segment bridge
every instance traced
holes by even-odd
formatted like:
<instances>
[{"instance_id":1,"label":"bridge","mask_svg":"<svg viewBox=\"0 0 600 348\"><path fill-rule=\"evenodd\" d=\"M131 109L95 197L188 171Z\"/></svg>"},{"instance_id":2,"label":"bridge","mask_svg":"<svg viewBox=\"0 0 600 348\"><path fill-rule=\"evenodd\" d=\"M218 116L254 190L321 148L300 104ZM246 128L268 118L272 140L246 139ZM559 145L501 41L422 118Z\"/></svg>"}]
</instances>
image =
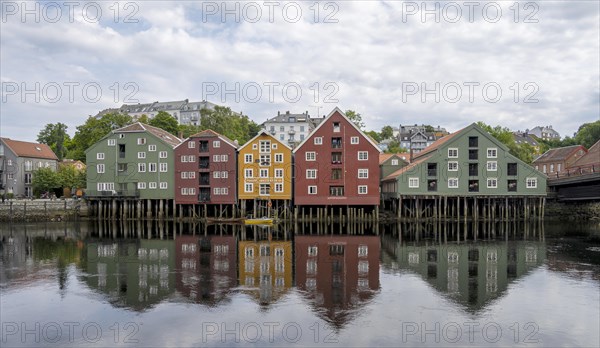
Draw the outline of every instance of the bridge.
<instances>
[{"instance_id":1,"label":"bridge","mask_svg":"<svg viewBox=\"0 0 600 348\"><path fill-rule=\"evenodd\" d=\"M600 201L600 166L594 165L583 166L558 173L549 176L547 182L549 191L548 198L555 198L560 201Z\"/></svg>"}]
</instances>

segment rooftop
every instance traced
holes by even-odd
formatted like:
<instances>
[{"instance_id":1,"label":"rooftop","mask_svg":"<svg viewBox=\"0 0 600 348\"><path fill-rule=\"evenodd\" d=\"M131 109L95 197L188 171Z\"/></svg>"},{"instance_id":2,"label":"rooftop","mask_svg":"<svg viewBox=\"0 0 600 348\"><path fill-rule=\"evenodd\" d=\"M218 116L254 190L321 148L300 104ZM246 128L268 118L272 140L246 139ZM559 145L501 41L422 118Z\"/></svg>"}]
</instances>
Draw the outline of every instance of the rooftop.
<instances>
[{"instance_id":1,"label":"rooftop","mask_svg":"<svg viewBox=\"0 0 600 348\"><path fill-rule=\"evenodd\" d=\"M41 158L54 160L58 160L58 158L48 145L44 144L29 142L14 140L7 138L0 138L9 149L18 156L20 157L37 158Z\"/></svg>"}]
</instances>

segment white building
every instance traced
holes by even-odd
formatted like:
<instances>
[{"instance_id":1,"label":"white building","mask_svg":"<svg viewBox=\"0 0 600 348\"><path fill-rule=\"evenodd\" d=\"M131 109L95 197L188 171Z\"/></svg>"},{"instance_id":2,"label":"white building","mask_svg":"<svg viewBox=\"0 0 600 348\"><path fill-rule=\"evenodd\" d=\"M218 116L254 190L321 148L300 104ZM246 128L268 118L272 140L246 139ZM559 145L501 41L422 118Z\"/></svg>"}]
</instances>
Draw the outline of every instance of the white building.
<instances>
[{"instance_id":1,"label":"white building","mask_svg":"<svg viewBox=\"0 0 600 348\"><path fill-rule=\"evenodd\" d=\"M284 113L278 112L277 116L269 119L261 125L264 130L279 140L287 142L292 147L304 140L320 122L323 119L317 118L310 118L310 117L307 111L301 114L291 114L288 110Z\"/></svg>"}]
</instances>

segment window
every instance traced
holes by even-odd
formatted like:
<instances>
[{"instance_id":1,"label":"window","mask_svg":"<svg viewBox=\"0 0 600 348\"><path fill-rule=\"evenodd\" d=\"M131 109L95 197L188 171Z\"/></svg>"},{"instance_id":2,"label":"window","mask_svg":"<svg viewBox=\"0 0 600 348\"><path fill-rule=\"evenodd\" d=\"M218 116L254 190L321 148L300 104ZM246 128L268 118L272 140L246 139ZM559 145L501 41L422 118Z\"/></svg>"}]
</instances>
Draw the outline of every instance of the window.
<instances>
[{"instance_id":1,"label":"window","mask_svg":"<svg viewBox=\"0 0 600 348\"><path fill-rule=\"evenodd\" d=\"M458 162L456 161L449 161L448 164L448 171L458 171Z\"/></svg>"},{"instance_id":2,"label":"window","mask_svg":"<svg viewBox=\"0 0 600 348\"><path fill-rule=\"evenodd\" d=\"M284 126L280 126L280 132L284 132L285 131L285 127Z\"/></svg>"},{"instance_id":3,"label":"window","mask_svg":"<svg viewBox=\"0 0 600 348\"><path fill-rule=\"evenodd\" d=\"M476 136L470 136L469 139L469 147L477 147L478 145L478 137Z\"/></svg>"},{"instance_id":4,"label":"window","mask_svg":"<svg viewBox=\"0 0 600 348\"><path fill-rule=\"evenodd\" d=\"M189 172L188 175L188 177L191 179L195 179L195 172L191 171L193 172Z\"/></svg>"},{"instance_id":5,"label":"window","mask_svg":"<svg viewBox=\"0 0 600 348\"><path fill-rule=\"evenodd\" d=\"M268 178L269 176L269 170L267 169L260 169L259 174L260 177L263 178Z\"/></svg>"},{"instance_id":6,"label":"window","mask_svg":"<svg viewBox=\"0 0 600 348\"><path fill-rule=\"evenodd\" d=\"M116 144L116 140L114 139L108 139L107 143L109 147L110 146L115 146Z\"/></svg>"},{"instance_id":7,"label":"window","mask_svg":"<svg viewBox=\"0 0 600 348\"><path fill-rule=\"evenodd\" d=\"M218 171L214 171L213 174L213 178L220 178L220 172Z\"/></svg>"},{"instance_id":8,"label":"window","mask_svg":"<svg viewBox=\"0 0 600 348\"><path fill-rule=\"evenodd\" d=\"M220 155L213 155L213 162L220 162Z\"/></svg>"},{"instance_id":9,"label":"window","mask_svg":"<svg viewBox=\"0 0 600 348\"><path fill-rule=\"evenodd\" d=\"M342 177L342 173L341 168L333 168L331 172L331 179L334 180L340 180Z\"/></svg>"},{"instance_id":10,"label":"window","mask_svg":"<svg viewBox=\"0 0 600 348\"><path fill-rule=\"evenodd\" d=\"M188 158L188 162L192 163L195 162L196 157L193 155L189 155Z\"/></svg>"},{"instance_id":11,"label":"window","mask_svg":"<svg viewBox=\"0 0 600 348\"><path fill-rule=\"evenodd\" d=\"M332 148L342 148L342 138L340 137L336 137L332 138Z\"/></svg>"},{"instance_id":12,"label":"window","mask_svg":"<svg viewBox=\"0 0 600 348\"><path fill-rule=\"evenodd\" d=\"M275 169L274 174L276 178L283 178L283 169Z\"/></svg>"},{"instance_id":13,"label":"window","mask_svg":"<svg viewBox=\"0 0 600 348\"><path fill-rule=\"evenodd\" d=\"M341 164L342 162L342 153L340 152L332 152L331 156L332 160L331 159L332 164Z\"/></svg>"},{"instance_id":14,"label":"window","mask_svg":"<svg viewBox=\"0 0 600 348\"><path fill-rule=\"evenodd\" d=\"M316 179L317 177L317 170L315 169L307 169L306 172L306 178L309 179Z\"/></svg>"},{"instance_id":15,"label":"window","mask_svg":"<svg viewBox=\"0 0 600 348\"><path fill-rule=\"evenodd\" d=\"M359 137L355 136L351 137L351 144L359 144Z\"/></svg>"},{"instance_id":16,"label":"window","mask_svg":"<svg viewBox=\"0 0 600 348\"><path fill-rule=\"evenodd\" d=\"M146 138L137 138L137 145L142 145L146 144Z\"/></svg>"},{"instance_id":17,"label":"window","mask_svg":"<svg viewBox=\"0 0 600 348\"><path fill-rule=\"evenodd\" d=\"M140 159L145 159L146 157L146 153L144 152L138 152L137 154L137 158Z\"/></svg>"},{"instance_id":18,"label":"window","mask_svg":"<svg viewBox=\"0 0 600 348\"><path fill-rule=\"evenodd\" d=\"M311 195L316 195L317 193L317 186L308 186L308 194Z\"/></svg>"},{"instance_id":19,"label":"window","mask_svg":"<svg viewBox=\"0 0 600 348\"><path fill-rule=\"evenodd\" d=\"M261 183L259 187L259 194L262 195L269 195L270 193L270 184L265 184Z\"/></svg>"},{"instance_id":20,"label":"window","mask_svg":"<svg viewBox=\"0 0 600 348\"><path fill-rule=\"evenodd\" d=\"M146 163L138 163L138 172L146 172Z\"/></svg>"},{"instance_id":21,"label":"window","mask_svg":"<svg viewBox=\"0 0 600 348\"><path fill-rule=\"evenodd\" d=\"M366 151L359 151L358 154L358 160L360 161L364 161L368 160L368 152Z\"/></svg>"},{"instance_id":22,"label":"window","mask_svg":"<svg viewBox=\"0 0 600 348\"><path fill-rule=\"evenodd\" d=\"M155 152L157 149L156 145L148 145L148 151L151 152Z\"/></svg>"},{"instance_id":23,"label":"window","mask_svg":"<svg viewBox=\"0 0 600 348\"><path fill-rule=\"evenodd\" d=\"M517 167L517 163L508 163L507 166L507 175L511 176L515 176L518 175Z\"/></svg>"},{"instance_id":24,"label":"window","mask_svg":"<svg viewBox=\"0 0 600 348\"><path fill-rule=\"evenodd\" d=\"M554 164L550 164L550 173L554 172Z\"/></svg>"},{"instance_id":25,"label":"window","mask_svg":"<svg viewBox=\"0 0 600 348\"><path fill-rule=\"evenodd\" d=\"M188 156L184 155L182 155L180 160L183 164L184 163L188 162Z\"/></svg>"},{"instance_id":26,"label":"window","mask_svg":"<svg viewBox=\"0 0 600 348\"><path fill-rule=\"evenodd\" d=\"M332 256L343 256L345 251L345 245L341 244L330 244L329 247L329 255Z\"/></svg>"},{"instance_id":27,"label":"window","mask_svg":"<svg viewBox=\"0 0 600 348\"><path fill-rule=\"evenodd\" d=\"M228 178L228 171L222 171L221 174L221 178Z\"/></svg>"},{"instance_id":28,"label":"window","mask_svg":"<svg viewBox=\"0 0 600 348\"><path fill-rule=\"evenodd\" d=\"M213 148L220 148L220 141L216 140L214 141L213 142Z\"/></svg>"},{"instance_id":29,"label":"window","mask_svg":"<svg viewBox=\"0 0 600 348\"><path fill-rule=\"evenodd\" d=\"M148 185L149 188L152 189L156 189L157 187L157 183L155 182L149 182Z\"/></svg>"},{"instance_id":30,"label":"window","mask_svg":"<svg viewBox=\"0 0 600 348\"><path fill-rule=\"evenodd\" d=\"M265 155L261 154L260 157L260 165L263 166L270 166L271 158L271 156L269 155Z\"/></svg>"},{"instance_id":31,"label":"window","mask_svg":"<svg viewBox=\"0 0 600 348\"><path fill-rule=\"evenodd\" d=\"M358 194L367 194L368 190L367 192L367 185L359 185L358 188Z\"/></svg>"},{"instance_id":32,"label":"window","mask_svg":"<svg viewBox=\"0 0 600 348\"><path fill-rule=\"evenodd\" d=\"M458 149L456 148L448 148L448 158L458 158Z\"/></svg>"},{"instance_id":33,"label":"window","mask_svg":"<svg viewBox=\"0 0 600 348\"><path fill-rule=\"evenodd\" d=\"M103 153L97 153L97 160L104 160L105 158L105 154Z\"/></svg>"},{"instance_id":34,"label":"window","mask_svg":"<svg viewBox=\"0 0 600 348\"><path fill-rule=\"evenodd\" d=\"M244 192L250 193L253 192L253 184L251 183L246 183L244 188Z\"/></svg>"},{"instance_id":35,"label":"window","mask_svg":"<svg viewBox=\"0 0 600 348\"><path fill-rule=\"evenodd\" d=\"M281 193L282 191L283 193L283 183L276 183L275 186L275 192Z\"/></svg>"},{"instance_id":36,"label":"window","mask_svg":"<svg viewBox=\"0 0 600 348\"><path fill-rule=\"evenodd\" d=\"M100 191L110 191L114 190L114 183L97 183L97 190Z\"/></svg>"},{"instance_id":37,"label":"window","mask_svg":"<svg viewBox=\"0 0 600 348\"><path fill-rule=\"evenodd\" d=\"M214 195L221 195L221 188L214 188L213 191Z\"/></svg>"},{"instance_id":38,"label":"window","mask_svg":"<svg viewBox=\"0 0 600 348\"><path fill-rule=\"evenodd\" d=\"M507 180L507 190L510 192L516 192L517 190L517 180Z\"/></svg>"},{"instance_id":39,"label":"window","mask_svg":"<svg viewBox=\"0 0 600 348\"><path fill-rule=\"evenodd\" d=\"M313 257L317 256L318 254L318 247L316 246L308 246L307 251L308 256Z\"/></svg>"},{"instance_id":40,"label":"window","mask_svg":"<svg viewBox=\"0 0 600 348\"><path fill-rule=\"evenodd\" d=\"M409 188L419 188L419 178L417 177L412 177L410 178L409 179L409 183L408 181Z\"/></svg>"},{"instance_id":41,"label":"window","mask_svg":"<svg viewBox=\"0 0 600 348\"><path fill-rule=\"evenodd\" d=\"M391 164L393 166L397 166L399 162L398 159L392 159Z\"/></svg>"},{"instance_id":42,"label":"window","mask_svg":"<svg viewBox=\"0 0 600 348\"><path fill-rule=\"evenodd\" d=\"M529 188L537 188L537 178L526 178L526 187Z\"/></svg>"},{"instance_id":43,"label":"window","mask_svg":"<svg viewBox=\"0 0 600 348\"><path fill-rule=\"evenodd\" d=\"M342 186L330 186L330 196L344 196L344 187Z\"/></svg>"},{"instance_id":44,"label":"window","mask_svg":"<svg viewBox=\"0 0 600 348\"><path fill-rule=\"evenodd\" d=\"M557 168L557 172L560 172L561 170L561 163L558 163Z\"/></svg>"},{"instance_id":45,"label":"window","mask_svg":"<svg viewBox=\"0 0 600 348\"><path fill-rule=\"evenodd\" d=\"M437 176L437 163L427 163L428 172L428 176Z\"/></svg>"},{"instance_id":46,"label":"window","mask_svg":"<svg viewBox=\"0 0 600 348\"><path fill-rule=\"evenodd\" d=\"M272 145L272 149L277 149L278 147L279 146L275 143L273 144Z\"/></svg>"},{"instance_id":47,"label":"window","mask_svg":"<svg viewBox=\"0 0 600 348\"><path fill-rule=\"evenodd\" d=\"M368 169L358 169L358 178L360 179L364 179L368 178Z\"/></svg>"},{"instance_id":48,"label":"window","mask_svg":"<svg viewBox=\"0 0 600 348\"><path fill-rule=\"evenodd\" d=\"M7 173L7 179L9 180L13 180L14 178L14 173Z\"/></svg>"},{"instance_id":49,"label":"window","mask_svg":"<svg viewBox=\"0 0 600 348\"><path fill-rule=\"evenodd\" d=\"M161 173L165 173L167 172L167 168L168 164L163 162L164 163L160 163L158 169Z\"/></svg>"},{"instance_id":50,"label":"window","mask_svg":"<svg viewBox=\"0 0 600 348\"><path fill-rule=\"evenodd\" d=\"M279 140L283 141L285 139L285 135L284 134L280 134L279 136Z\"/></svg>"},{"instance_id":51,"label":"window","mask_svg":"<svg viewBox=\"0 0 600 348\"><path fill-rule=\"evenodd\" d=\"M262 153L270 153L271 151L271 142L268 140L262 140L259 142L260 146L260 150L258 150Z\"/></svg>"},{"instance_id":52,"label":"window","mask_svg":"<svg viewBox=\"0 0 600 348\"><path fill-rule=\"evenodd\" d=\"M314 152L307 152L306 151L305 156L306 161L315 161L316 159L316 153Z\"/></svg>"},{"instance_id":53,"label":"window","mask_svg":"<svg viewBox=\"0 0 600 348\"><path fill-rule=\"evenodd\" d=\"M25 171L32 171L33 169L33 162L31 161L26 161L24 165L25 167Z\"/></svg>"},{"instance_id":54,"label":"window","mask_svg":"<svg viewBox=\"0 0 600 348\"><path fill-rule=\"evenodd\" d=\"M458 182L458 178L448 178L448 188L457 188L459 187Z\"/></svg>"},{"instance_id":55,"label":"window","mask_svg":"<svg viewBox=\"0 0 600 348\"><path fill-rule=\"evenodd\" d=\"M479 192L479 181L477 180L469 180L469 192Z\"/></svg>"},{"instance_id":56,"label":"window","mask_svg":"<svg viewBox=\"0 0 600 348\"><path fill-rule=\"evenodd\" d=\"M253 178L253 169L245 169L244 174L245 177L248 178Z\"/></svg>"},{"instance_id":57,"label":"window","mask_svg":"<svg viewBox=\"0 0 600 348\"><path fill-rule=\"evenodd\" d=\"M276 153L274 158L276 163L283 163L283 157L284 159L283 153Z\"/></svg>"},{"instance_id":58,"label":"window","mask_svg":"<svg viewBox=\"0 0 600 348\"><path fill-rule=\"evenodd\" d=\"M189 178L188 173L189 172L181 172L181 179L187 179Z\"/></svg>"},{"instance_id":59,"label":"window","mask_svg":"<svg viewBox=\"0 0 600 348\"><path fill-rule=\"evenodd\" d=\"M547 173L547 166L545 163L543 166L543 173Z\"/></svg>"},{"instance_id":60,"label":"window","mask_svg":"<svg viewBox=\"0 0 600 348\"><path fill-rule=\"evenodd\" d=\"M478 158L478 149L469 149L469 160L477 160Z\"/></svg>"},{"instance_id":61,"label":"window","mask_svg":"<svg viewBox=\"0 0 600 348\"><path fill-rule=\"evenodd\" d=\"M167 158L167 151L160 151L159 154L159 158L163 158L161 159Z\"/></svg>"},{"instance_id":62,"label":"window","mask_svg":"<svg viewBox=\"0 0 600 348\"><path fill-rule=\"evenodd\" d=\"M152 173L156 173L156 163L148 163L148 171Z\"/></svg>"},{"instance_id":63,"label":"window","mask_svg":"<svg viewBox=\"0 0 600 348\"><path fill-rule=\"evenodd\" d=\"M366 245L359 245L358 250L358 256L361 257L366 257L368 254L368 246Z\"/></svg>"},{"instance_id":64,"label":"window","mask_svg":"<svg viewBox=\"0 0 600 348\"><path fill-rule=\"evenodd\" d=\"M144 182L138 182L137 184L137 188L140 189L146 189L146 183Z\"/></svg>"},{"instance_id":65,"label":"window","mask_svg":"<svg viewBox=\"0 0 600 348\"><path fill-rule=\"evenodd\" d=\"M487 178L487 188L497 188L497 178Z\"/></svg>"},{"instance_id":66,"label":"window","mask_svg":"<svg viewBox=\"0 0 600 348\"><path fill-rule=\"evenodd\" d=\"M195 148L195 141L191 140L188 142L188 148Z\"/></svg>"},{"instance_id":67,"label":"window","mask_svg":"<svg viewBox=\"0 0 600 348\"><path fill-rule=\"evenodd\" d=\"M244 163L252 163L253 161L253 155L251 154L245 154L244 157Z\"/></svg>"},{"instance_id":68,"label":"window","mask_svg":"<svg viewBox=\"0 0 600 348\"><path fill-rule=\"evenodd\" d=\"M221 155L220 157L220 161L223 162L228 162L228 156L226 153L225 155Z\"/></svg>"},{"instance_id":69,"label":"window","mask_svg":"<svg viewBox=\"0 0 600 348\"><path fill-rule=\"evenodd\" d=\"M102 164L96 164L96 171L98 174L103 173L104 173L104 164L100 163Z\"/></svg>"},{"instance_id":70,"label":"window","mask_svg":"<svg viewBox=\"0 0 600 348\"><path fill-rule=\"evenodd\" d=\"M478 163L469 163L469 176L478 176Z\"/></svg>"},{"instance_id":71,"label":"window","mask_svg":"<svg viewBox=\"0 0 600 348\"><path fill-rule=\"evenodd\" d=\"M338 122L333 122L333 130L336 134L337 133L340 131L340 123Z\"/></svg>"},{"instance_id":72,"label":"window","mask_svg":"<svg viewBox=\"0 0 600 348\"><path fill-rule=\"evenodd\" d=\"M322 145L323 141L323 137L315 137L314 140L314 144L317 145Z\"/></svg>"},{"instance_id":73,"label":"window","mask_svg":"<svg viewBox=\"0 0 600 348\"><path fill-rule=\"evenodd\" d=\"M497 161L488 161L487 164L487 171L497 171Z\"/></svg>"},{"instance_id":74,"label":"window","mask_svg":"<svg viewBox=\"0 0 600 348\"><path fill-rule=\"evenodd\" d=\"M167 182L160 182L160 189L167 189L168 185L167 186Z\"/></svg>"},{"instance_id":75,"label":"window","mask_svg":"<svg viewBox=\"0 0 600 348\"><path fill-rule=\"evenodd\" d=\"M7 162L7 166L12 166L13 164L11 159L8 159Z\"/></svg>"},{"instance_id":76,"label":"window","mask_svg":"<svg viewBox=\"0 0 600 348\"><path fill-rule=\"evenodd\" d=\"M487 148L487 158L497 158L497 148Z\"/></svg>"},{"instance_id":77,"label":"window","mask_svg":"<svg viewBox=\"0 0 600 348\"><path fill-rule=\"evenodd\" d=\"M436 192L437 190L437 179L431 179L427 181L427 188L429 192Z\"/></svg>"}]
</instances>

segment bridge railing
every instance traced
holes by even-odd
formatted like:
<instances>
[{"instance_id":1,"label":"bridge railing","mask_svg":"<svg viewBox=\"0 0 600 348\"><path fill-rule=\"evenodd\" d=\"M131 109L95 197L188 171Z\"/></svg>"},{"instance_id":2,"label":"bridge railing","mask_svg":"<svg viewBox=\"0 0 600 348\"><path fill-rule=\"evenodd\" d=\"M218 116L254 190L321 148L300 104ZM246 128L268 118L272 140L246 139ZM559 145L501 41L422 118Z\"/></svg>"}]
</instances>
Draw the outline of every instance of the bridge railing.
<instances>
[{"instance_id":1,"label":"bridge railing","mask_svg":"<svg viewBox=\"0 0 600 348\"><path fill-rule=\"evenodd\" d=\"M569 168L565 170L547 175L549 180L556 179L561 179L571 177L575 177L579 176L592 174L600 172L600 165L596 164L592 164L590 165L580 166Z\"/></svg>"}]
</instances>

